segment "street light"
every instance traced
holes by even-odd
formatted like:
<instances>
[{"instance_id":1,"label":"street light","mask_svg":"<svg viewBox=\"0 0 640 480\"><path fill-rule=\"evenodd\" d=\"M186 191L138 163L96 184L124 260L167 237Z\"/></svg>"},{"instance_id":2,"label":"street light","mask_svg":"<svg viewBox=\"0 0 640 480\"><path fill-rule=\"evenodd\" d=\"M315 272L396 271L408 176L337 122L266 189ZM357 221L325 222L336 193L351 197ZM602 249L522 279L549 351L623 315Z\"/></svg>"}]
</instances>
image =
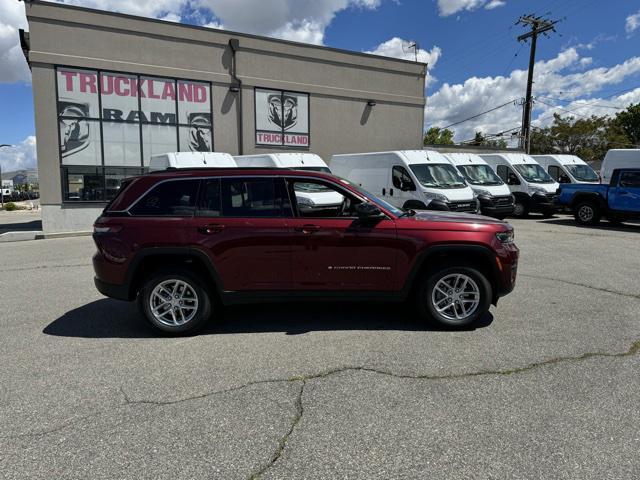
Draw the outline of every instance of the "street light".
<instances>
[{"instance_id":1,"label":"street light","mask_svg":"<svg viewBox=\"0 0 640 480\"><path fill-rule=\"evenodd\" d=\"M1 162L0 165L0 207L4 208L4 192L2 186L2 171ZM13 147L13 145L7 144L0 144L0 148L5 147Z\"/></svg>"}]
</instances>

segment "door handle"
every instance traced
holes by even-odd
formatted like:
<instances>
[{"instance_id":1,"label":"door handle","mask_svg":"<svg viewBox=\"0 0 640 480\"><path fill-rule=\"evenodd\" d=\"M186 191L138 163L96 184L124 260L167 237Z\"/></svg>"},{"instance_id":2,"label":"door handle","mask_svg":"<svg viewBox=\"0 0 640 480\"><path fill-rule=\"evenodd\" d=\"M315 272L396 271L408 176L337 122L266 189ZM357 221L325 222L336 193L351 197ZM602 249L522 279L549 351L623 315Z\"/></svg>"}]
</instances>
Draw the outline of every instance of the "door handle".
<instances>
[{"instance_id":1,"label":"door handle","mask_svg":"<svg viewBox=\"0 0 640 480\"><path fill-rule=\"evenodd\" d=\"M393 189L391 189L389 190L390 196L393 196Z\"/></svg>"},{"instance_id":2,"label":"door handle","mask_svg":"<svg viewBox=\"0 0 640 480\"><path fill-rule=\"evenodd\" d=\"M201 233L206 234L212 234L221 232L225 227L225 225L221 224L210 224L198 227L198 231Z\"/></svg>"},{"instance_id":3,"label":"door handle","mask_svg":"<svg viewBox=\"0 0 640 480\"><path fill-rule=\"evenodd\" d=\"M294 227L294 231L301 232L305 234L311 234L318 231L321 228L317 225L309 224L305 224L305 225L298 227Z\"/></svg>"},{"instance_id":4,"label":"door handle","mask_svg":"<svg viewBox=\"0 0 640 480\"><path fill-rule=\"evenodd\" d=\"M384 187L382 190L382 194L383 196L386 195L386 190Z\"/></svg>"}]
</instances>

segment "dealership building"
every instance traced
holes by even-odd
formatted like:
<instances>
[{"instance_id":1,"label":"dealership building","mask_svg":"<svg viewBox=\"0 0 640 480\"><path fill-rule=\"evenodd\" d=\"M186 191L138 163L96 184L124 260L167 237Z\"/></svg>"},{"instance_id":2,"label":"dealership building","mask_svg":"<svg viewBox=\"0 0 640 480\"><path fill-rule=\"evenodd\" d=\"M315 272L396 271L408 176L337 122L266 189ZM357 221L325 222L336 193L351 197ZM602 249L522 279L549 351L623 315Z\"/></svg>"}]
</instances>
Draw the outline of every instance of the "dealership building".
<instances>
[{"instance_id":1,"label":"dealership building","mask_svg":"<svg viewBox=\"0 0 640 480\"><path fill-rule=\"evenodd\" d=\"M21 42L32 71L39 177L44 233L88 231L107 201L115 195L123 178L143 173L152 155L169 151L221 151L232 155L284 151L314 152L328 161L332 154L422 148L425 75L425 64L214 29L186 25L40 1L26 2L29 33L21 32Z\"/></svg>"}]
</instances>

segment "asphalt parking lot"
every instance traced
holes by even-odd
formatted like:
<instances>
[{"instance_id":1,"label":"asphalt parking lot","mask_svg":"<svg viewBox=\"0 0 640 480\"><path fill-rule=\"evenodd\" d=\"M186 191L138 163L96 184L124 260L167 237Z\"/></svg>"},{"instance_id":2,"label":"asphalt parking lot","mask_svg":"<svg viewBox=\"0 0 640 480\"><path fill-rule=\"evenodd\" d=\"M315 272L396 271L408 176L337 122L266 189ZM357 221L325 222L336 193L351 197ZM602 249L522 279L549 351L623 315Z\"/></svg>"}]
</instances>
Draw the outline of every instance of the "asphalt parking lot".
<instances>
[{"instance_id":1,"label":"asphalt parking lot","mask_svg":"<svg viewBox=\"0 0 640 480\"><path fill-rule=\"evenodd\" d=\"M5 479L127 478L138 479L341 479L468 479L640 479L640 226L588 229L575 226L569 217L513 221L521 254L518 285L479 327L466 331L431 330L412 318L411 310L397 305L292 305L235 307L227 311L224 320L195 338L159 338L139 319L135 306L103 298L93 287L90 259L94 247L89 237L43 240L0 244L0 471Z\"/></svg>"}]
</instances>

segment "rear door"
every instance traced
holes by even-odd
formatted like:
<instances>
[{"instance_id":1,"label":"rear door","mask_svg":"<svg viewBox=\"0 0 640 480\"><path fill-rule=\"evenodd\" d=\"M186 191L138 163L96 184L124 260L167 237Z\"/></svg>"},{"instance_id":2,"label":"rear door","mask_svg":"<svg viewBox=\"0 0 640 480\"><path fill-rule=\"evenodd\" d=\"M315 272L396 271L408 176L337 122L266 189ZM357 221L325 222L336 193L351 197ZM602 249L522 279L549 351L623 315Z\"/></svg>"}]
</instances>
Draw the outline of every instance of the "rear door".
<instances>
[{"instance_id":1,"label":"rear door","mask_svg":"<svg viewBox=\"0 0 640 480\"><path fill-rule=\"evenodd\" d=\"M640 170L623 170L619 172L619 180L613 184L609 189L609 207L614 210L629 212L640 213ZM614 181L616 176L614 171Z\"/></svg>"},{"instance_id":2,"label":"rear door","mask_svg":"<svg viewBox=\"0 0 640 480\"><path fill-rule=\"evenodd\" d=\"M297 290L316 291L356 290L365 291L389 291L397 289L396 278L397 259L401 248L397 240L395 224L392 220L386 219L375 222L362 223L355 215L355 207L361 200L333 183L318 179L307 179L290 177L288 181L288 189L294 205L295 218L289 220L292 233L292 272L293 288ZM317 208L297 202L297 193L309 189L331 191L340 196L343 200L340 204L321 208Z\"/></svg>"},{"instance_id":3,"label":"rear door","mask_svg":"<svg viewBox=\"0 0 640 480\"><path fill-rule=\"evenodd\" d=\"M209 256L219 275L225 291L272 290L290 289L291 285L291 249L286 218L292 216L291 208L286 191L284 178L260 176L250 177L233 177L203 179L196 215L193 220L192 231L194 245Z\"/></svg>"}]
</instances>

